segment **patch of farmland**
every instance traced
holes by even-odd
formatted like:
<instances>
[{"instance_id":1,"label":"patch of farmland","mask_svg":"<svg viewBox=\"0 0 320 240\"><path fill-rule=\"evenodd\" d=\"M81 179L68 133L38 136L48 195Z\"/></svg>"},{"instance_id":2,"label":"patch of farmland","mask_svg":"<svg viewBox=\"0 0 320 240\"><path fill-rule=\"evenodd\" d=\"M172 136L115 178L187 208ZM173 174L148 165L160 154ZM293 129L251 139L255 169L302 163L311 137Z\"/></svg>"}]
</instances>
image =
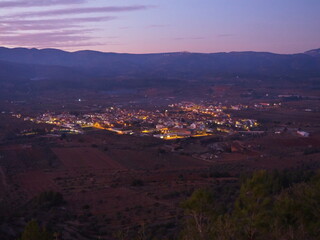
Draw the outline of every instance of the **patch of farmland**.
<instances>
[{"instance_id":1,"label":"patch of farmland","mask_svg":"<svg viewBox=\"0 0 320 240\"><path fill-rule=\"evenodd\" d=\"M23 173L17 174L16 179L16 180L22 188L27 194L27 195L31 197L45 191L59 191L59 188L54 182L48 174L40 170L33 170L35 171L30 171Z\"/></svg>"},{"instance_id":2,"label":"patch of farmland","mask_svg":"<svg viewBox=\"0 0 320 240\"><path fill-rule=\"evenodd\" d=\"M80 168L103 169L108 169L112 170L115 169L119 170L124 168L121 165L97 149L88 147L86 148L53 148L52 150L58 157L65 167L70 168L68 169Z\"/></svg>"}]
</instances>

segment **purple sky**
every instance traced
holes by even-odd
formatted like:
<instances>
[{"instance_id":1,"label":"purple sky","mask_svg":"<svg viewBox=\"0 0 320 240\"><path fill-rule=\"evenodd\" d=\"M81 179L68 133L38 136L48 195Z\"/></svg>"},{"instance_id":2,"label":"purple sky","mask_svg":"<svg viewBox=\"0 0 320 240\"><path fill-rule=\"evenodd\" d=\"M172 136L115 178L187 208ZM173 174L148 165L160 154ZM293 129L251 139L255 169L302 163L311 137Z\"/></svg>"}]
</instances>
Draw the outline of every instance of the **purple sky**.
<instances>
[{"instance_id":1,"label":"purple sky","mask_svg":"<svg viewBox=\"0 0 320 240\"><path fill-rule=\"evenodd\" d=\"M280 53L296 53L320 47L320 0L0 0L0 46L14 47L58 48L70 51L88 49L109 52L118 52L141 53L188 51L193 52L264 51Z\"/></svg>"}]
</instances>

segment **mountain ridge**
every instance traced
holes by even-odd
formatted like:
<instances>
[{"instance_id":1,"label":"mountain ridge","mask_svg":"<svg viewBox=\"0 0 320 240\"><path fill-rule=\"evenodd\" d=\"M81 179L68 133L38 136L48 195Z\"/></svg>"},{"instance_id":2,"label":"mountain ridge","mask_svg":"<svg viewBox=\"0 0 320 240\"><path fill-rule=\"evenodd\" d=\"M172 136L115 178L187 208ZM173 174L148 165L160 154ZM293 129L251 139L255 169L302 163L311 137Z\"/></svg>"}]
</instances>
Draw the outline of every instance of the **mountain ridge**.
<instances>
[{"instance_id":1,"label":"mountain ridge","mask_svg":"<svg viewBox=\"0 0 320 240\"><path fill-rule=\"evenodd\" d=\"M0 47L0 80L17 79L31 80L36 79L61 80L80 79L84 81L93 81L93 79L102 79L119 78L125 79L136 78L187 79L197 79L199 80L210 77L232 77L239 76L255 78L259 77L276 78L309 78L320 77L320 59L317 54L319 50L311 50L304 53L292 54L280 54L265 52L258 52L248 51L244 52L196 53L185 52L140 54L101 52L97 51L85 50L73 52L69 52L58 49L46 49L10 48ZM15 71L14 63L16 65L18 71Z\"/></svg>"}]
</instances>

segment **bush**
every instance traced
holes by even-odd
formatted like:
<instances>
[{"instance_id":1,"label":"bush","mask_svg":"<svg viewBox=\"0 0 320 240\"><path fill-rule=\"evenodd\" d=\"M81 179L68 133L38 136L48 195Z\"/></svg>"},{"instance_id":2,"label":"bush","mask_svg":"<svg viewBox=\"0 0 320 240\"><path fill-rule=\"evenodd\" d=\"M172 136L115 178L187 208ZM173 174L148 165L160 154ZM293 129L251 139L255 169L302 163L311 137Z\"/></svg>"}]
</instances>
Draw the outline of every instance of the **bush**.
<instances>
[{"instance_id":1,"label":"bush","mask_svg":"<svg viewBox=\"0 0 320 240\"><path fill-rule=\"evenodd\" d=\"M227 172L223 172L215 171L209 174L211 175L208 176L215 178L222 178L231 177L231 175Z\"/></svg>"},{"instance_id":2,"label":"bush","mask_svg":"<svg viewBox=\"0 0 320 240\"><path fill-rule=\"evenodd\" d=\"M144 186L144 182L140 179L134 179L131 184L131 186Z\"/></svg>"},{"instance_id":3,"label":"bush","mask_svg":"<svg viewBox=\"0 0 320 240\"><path fill-rule=\"evenodd\" d=\"M60 193L51 191L47 191L39 194L33 201L33 202L37 207L44 208L48 208L60 206L64 204L65 202L64 198L63 200L63 195Z\"/></svg>"},{"instance_id":4,"label":"bush","mask_svg":"<svg viewBox=\"0 0 320 240\"><path fill-rule=\"evenodd\" d=\"M314 147L308 147L310 148L306 148L304 151L304 155L306 155L318 153L320 152L320 148Z\"/></svg>"},{"instance_id":5,"label":"bush","mask_svg":"<svg viewBox=\"0 0 320 240\"><path fill-rule=\"evenodd\" d=\"M21 240L53 240L53 234L49 233L45 228L41 228L35 220L31 220L31 221L27 223L21 236Z\"/></svg>"}]
</instances>

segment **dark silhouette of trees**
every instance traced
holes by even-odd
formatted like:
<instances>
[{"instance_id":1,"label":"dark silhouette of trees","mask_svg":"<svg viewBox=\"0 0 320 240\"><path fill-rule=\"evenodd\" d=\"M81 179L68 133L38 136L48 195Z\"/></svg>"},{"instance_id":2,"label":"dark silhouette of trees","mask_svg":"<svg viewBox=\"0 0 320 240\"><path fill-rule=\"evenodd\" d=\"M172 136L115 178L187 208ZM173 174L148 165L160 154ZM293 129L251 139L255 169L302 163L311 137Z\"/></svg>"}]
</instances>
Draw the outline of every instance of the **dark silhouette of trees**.
<instances>
[{"instance_id":1,"label":"dark silhouette of trees","mask_svg":"<svg viewBox=\"0 0 320 240\"><path fill-rule=\"evenodd\" d=\"M37 222L38 221L32 220L29 222L28 222L21 236L21 240L53 240L53 234L49 233L45 228L41 228Z\"/></svg>"},{"instance_id":2,"label":"dark silhouette of trees","mask_svg":"<svg viewBox=\"0 0 320 240\"><path fill-rule=\"evenodd\" d=\"M238 196L234 202L234 207L223 212L217 209L217 199L211 190L196 190L182 205L185 211L186 222L183 230L181 234L181 240L254 240L297 240L301 239L308 240L319 240L320 232L320 174L315 174L309 171L297 170L291 171L276 172L258 171L243 179Z\"/></svg>"}]
</instances>

